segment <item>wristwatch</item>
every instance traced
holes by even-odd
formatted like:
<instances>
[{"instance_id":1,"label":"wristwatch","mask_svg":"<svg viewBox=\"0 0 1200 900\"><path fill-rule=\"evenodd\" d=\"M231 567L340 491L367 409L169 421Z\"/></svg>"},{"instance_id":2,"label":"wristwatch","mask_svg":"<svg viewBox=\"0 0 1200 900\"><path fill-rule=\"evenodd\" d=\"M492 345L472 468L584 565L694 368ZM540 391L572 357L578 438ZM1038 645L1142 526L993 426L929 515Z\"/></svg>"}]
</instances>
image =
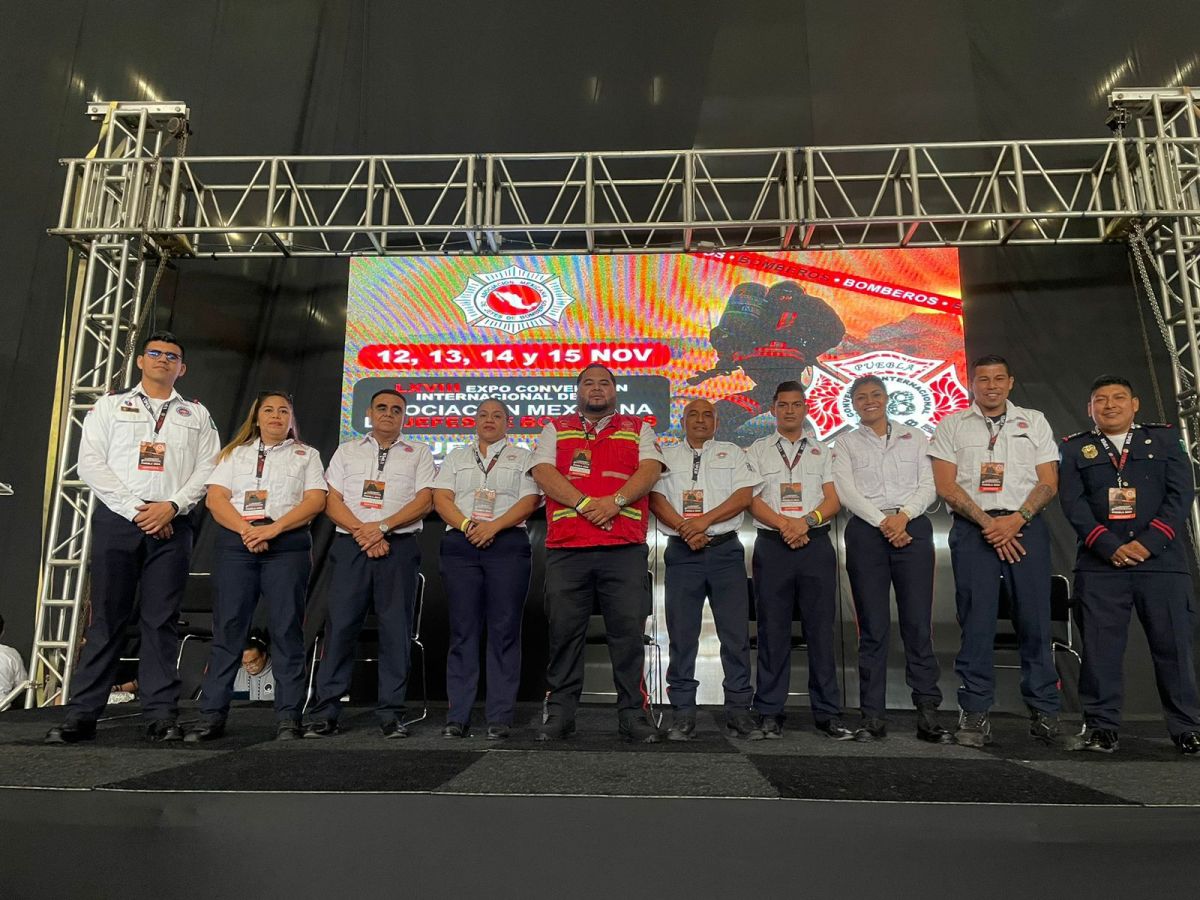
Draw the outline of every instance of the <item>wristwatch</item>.
<instances>
[{"instance_id":1,"label":"wristwatch","mask_svg":"<svg viewBox=\"0 0 1200 900\"><path fill-rule=\"evenodd\" d=\"M820 523L820 521L815 513L808 513L804 518L804 522L811 528L817 527Z\"/></svg>"},{"instance_id":2,"label":"wristwatch","mask_svg":"<svg viewBox=\"0 0 1200 900\"><path fill-rule=\"evenodd\" d=\"M620 507L625 507L629 505L629 501L622 493L618 492L613 495L614 502Z\"/></svg>"},{"instance_id":3,"label":"wristwatch","mask_svg":"<svg viewBox=\"0 0 1200 900\"><path fill-rule=\"evenodd\" d=\"M381 520L378 524L379 529L381 533L385 535L389 533L389 527L386 523L386 521Z\"/></svg>"},{"instance_id":4,"label":"wristwatch","mask_svg":"<svg viewBox=\"0 0 1200 900\"><path fill-rule=\"evenodd\" d=\"M1031 522L1034 514L1022 506L1017 511L1027 524Z\"/></svg>"}]
</instances>

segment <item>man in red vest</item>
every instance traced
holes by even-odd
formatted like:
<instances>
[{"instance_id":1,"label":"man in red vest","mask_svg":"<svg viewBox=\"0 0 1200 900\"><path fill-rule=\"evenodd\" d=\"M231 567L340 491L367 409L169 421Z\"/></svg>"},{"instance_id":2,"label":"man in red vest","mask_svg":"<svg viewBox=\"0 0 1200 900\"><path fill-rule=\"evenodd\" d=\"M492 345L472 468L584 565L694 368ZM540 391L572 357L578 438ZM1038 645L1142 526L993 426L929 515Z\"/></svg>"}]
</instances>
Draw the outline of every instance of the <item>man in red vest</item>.
<instances>
[{"instance_id":1,"label":"man in red vest","mask_svg":"<svg viewBox=\"0 0 1200 900\"><path fill-rule=\"evenodd\" d=\"M545 495L547 519L545 593L549 623L548 716L538 732L538 741L560 740L575 733L574 717L583 687L585 639L589 618L597 605L604 618L618 704L620 736L628 742L657 743L661 735L647 715L648 699L644 684L644 625L651 608L646 539L649 515L648 494L665 466L651 427L639 417L616 413L616 379L607 368L597 365L584 369L577 378L578 413L555 418L544 427L530 461L532 474Z\"/></svg>"}]
</instances>

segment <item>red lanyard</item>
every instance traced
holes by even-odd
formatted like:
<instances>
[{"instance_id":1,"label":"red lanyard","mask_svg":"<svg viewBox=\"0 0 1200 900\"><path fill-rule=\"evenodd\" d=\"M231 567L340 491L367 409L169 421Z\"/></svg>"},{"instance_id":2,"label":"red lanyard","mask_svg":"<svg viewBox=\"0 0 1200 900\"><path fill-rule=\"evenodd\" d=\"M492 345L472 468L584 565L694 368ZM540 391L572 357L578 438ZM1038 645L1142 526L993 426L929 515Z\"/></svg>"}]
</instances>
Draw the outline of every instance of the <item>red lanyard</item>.
<instances>
[{"instance_id":1,"label":"red lanyard","mask_svg":"<svg viewBox=\"0 0 1200 900\"><path fill-rule=\"evenodd\" d=\"M167 400L161 408L156 420L153 433L156 437L158 435L165 422L171 401ZM152 405L145 395L139 394L142 404L153 418L154 416Z\"/></svg>"},{"instance_id":2,"label":"red lanyard","mask_svg":"<svg viewBox=\"0 0 1200 900\"><path fill-rule=\"evenodd\" d=\"M775 446L788 470L789 477L791 477L794 467L802 456L806 448L807 442L807 436L801 439L799 447L793 459L789 462L785 452L782 446L782 439L776 442Z\"/></svg>"},{"instance_id":3,"label":"red lanyard","mask_svg":"<svg viewBox=\"0 0 1200 900\"><path fill-rule=\"evenodd\" d=\"M1100 439L1111 462L1116 470L1119 487L1128 487L1123 478L1123 470L1127 461L1133 437L1133 425L1126 435L1122 450L1118 459L1113 446L1106 435L1101 434Z\"/></svg>"}]
</instances>

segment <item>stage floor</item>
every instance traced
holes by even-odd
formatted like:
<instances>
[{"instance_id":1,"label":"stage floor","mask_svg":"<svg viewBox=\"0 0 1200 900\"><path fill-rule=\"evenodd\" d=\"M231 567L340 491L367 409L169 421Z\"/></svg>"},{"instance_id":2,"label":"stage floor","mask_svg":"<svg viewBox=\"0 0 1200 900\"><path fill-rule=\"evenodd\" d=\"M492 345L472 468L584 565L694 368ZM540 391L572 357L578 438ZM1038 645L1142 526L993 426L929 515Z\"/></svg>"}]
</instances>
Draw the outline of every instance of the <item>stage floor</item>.
<instances>
[{"instance_id":1,"label":"stage floor","mask_svg":"<svg viewBox=\"0 0 1200 900\"><path fill-rule=\"evenodd\" d=\"M259 706L234 707L224 740L207 744L149 744L142 739L142 721L133 704L108 708L120 717L101 722L97 740L73 746L45 746L40 741L47 728L61 719L61 710L14 710L0 715L0 787L137 792L253 792L408 793L465 795L773 799L880 802L1113 806L1200 806L1200 759L1182 757L1168 740L1161 721L1132 722L1121 732L1121 749L1114 755L1063 752L1042 746L1028 737L1024 718L994 715L994 743L983 752L924 743L915 739L913 713L892 713L888 738L872 743L834 742L813 731L806 709L791 713L782 741L747 742L724 737L719 709L701 709L696 737L692 742L628 746L616 737L616 713L611 707L585 706L577 718L579 733L566 741L539 745L533 739L541 707L522 705L512 740L487 742L480 727L468 738L450 741L439 736L445 707L433 707L407 740L383 740L370 709L347 709L344 734L325 740L275 742L272 710Z\"/></svg>"}]
</instances>

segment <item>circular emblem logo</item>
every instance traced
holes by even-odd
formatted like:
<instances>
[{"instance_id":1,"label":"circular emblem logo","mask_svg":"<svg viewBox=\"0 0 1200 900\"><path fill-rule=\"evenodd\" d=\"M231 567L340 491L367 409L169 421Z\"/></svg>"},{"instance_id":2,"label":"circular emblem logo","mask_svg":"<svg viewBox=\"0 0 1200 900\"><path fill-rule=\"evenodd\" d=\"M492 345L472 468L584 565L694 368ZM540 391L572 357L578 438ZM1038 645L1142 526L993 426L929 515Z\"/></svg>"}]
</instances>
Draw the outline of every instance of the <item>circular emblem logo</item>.
<instances>
[{"instance_id":1,"label":"circular emblem logo","mask_svg":"<svg viewBox=\"0 0 1200 900\"><path fill-rule=\"evenodd\" d=\"M548 273L535 273L516 266L511 266L500 271L471 276L462 292L452 301L463 310L469 324L501 330L511 334L556 323L573 299L562 287L558 278Z\"/></svg>"},{"instance_id":2,"label":"circular emblem logo","mask_svg":"<svg viewBox=\"0 0 1200 900\"><path fill-rule=\"evenodd\" d=\"M180 406L176 408L177 414L184 417L189 417L193 414L190 410L185 407Z\"/></svg>"}]
</instances>

